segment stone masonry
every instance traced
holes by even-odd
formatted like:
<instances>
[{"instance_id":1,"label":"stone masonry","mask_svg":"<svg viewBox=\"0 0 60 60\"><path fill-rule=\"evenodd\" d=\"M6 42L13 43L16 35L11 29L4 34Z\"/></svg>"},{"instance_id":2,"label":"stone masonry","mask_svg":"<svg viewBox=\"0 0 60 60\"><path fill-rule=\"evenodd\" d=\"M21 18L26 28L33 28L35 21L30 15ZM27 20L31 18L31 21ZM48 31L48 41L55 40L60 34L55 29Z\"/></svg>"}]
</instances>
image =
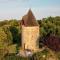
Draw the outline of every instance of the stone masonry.
<instances>
[{"instance_id":1,"label":"stone masonry","mask_svg":"<svg viewBox=\"0 0 60 60\"><path fill-rule=\"evenodd\" d=\"M22 30L22 48L24 49L28 49L32 51L37 51L35 50L39 49L38 41L39 42L38 40L39 36L39 26L36 20L35 19L35 18L31 10L29 10L28 14L24 16L23 17L21 22Z\"/></svg>"}]
</instances>

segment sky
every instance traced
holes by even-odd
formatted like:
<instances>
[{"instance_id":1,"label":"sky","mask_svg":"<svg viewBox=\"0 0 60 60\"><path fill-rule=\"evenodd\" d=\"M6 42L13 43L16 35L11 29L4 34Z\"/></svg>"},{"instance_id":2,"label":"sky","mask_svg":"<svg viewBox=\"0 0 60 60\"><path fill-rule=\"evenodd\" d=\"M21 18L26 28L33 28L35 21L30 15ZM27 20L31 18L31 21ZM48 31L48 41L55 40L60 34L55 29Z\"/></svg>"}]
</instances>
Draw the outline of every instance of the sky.
<instances>
[{"instance_id":1,"label":"sky","mask_svg":"<svg viewBox=\"0 0 60 60\"><path fill-rule=\"evenodd\" d=\"M27 15L28 10L31 9L36 18L36 19L40 19L51 16L60 16L60 0L0 0L0 20L9 19L22 19L22 15L23 17L26 13Z\"/></svg>"}]
</instances>

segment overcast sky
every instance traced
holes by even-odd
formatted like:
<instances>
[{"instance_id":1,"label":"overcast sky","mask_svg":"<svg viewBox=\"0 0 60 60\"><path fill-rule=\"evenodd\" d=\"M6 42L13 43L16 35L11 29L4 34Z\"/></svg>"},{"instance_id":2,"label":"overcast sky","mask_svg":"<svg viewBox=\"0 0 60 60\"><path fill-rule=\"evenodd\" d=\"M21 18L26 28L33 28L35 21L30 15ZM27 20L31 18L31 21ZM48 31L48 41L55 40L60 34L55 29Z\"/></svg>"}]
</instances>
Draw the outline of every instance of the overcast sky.
<instances>
[{"instance_id":1,"label":"overcast sky","mask_svg":"<svg viewBox=\"0 0 60 60\"><path fill-rule=\"evenodd\" d=\"M31 9L35 15L36 19L39 19L50 16L60 16L60 0L0 0L0 19L4 20L5 19L21 19L23 15L27 13L29 9L30 7Z\"/></svg>"}]
</instances>

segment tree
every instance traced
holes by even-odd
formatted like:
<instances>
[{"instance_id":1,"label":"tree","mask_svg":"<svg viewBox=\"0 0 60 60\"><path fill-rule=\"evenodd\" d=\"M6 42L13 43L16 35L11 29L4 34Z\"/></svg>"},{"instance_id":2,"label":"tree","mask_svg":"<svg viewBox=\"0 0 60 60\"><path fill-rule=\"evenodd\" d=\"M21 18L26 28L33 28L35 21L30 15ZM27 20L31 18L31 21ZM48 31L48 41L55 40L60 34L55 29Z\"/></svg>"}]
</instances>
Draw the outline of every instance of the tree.
<instances>
[{"instance_id":1,"label":"tree","mask_svg":"<svg viewBox=\"0 0 60 60\"><path fill-rule=\"evenodd\" d=\"M13 38L12 34L9 29L9 26L7 25L3 26L2 28L7 36L7 40L8 42L6 43L11 44L12 44Z\"/></svg>"},{"instance_id":2,"label":"tree","mask_svg":"<svg viewBox=\"0 0 60 60\"><path fill-rule=\"evenodd\" d=\"M2 28L0 26L0 59L4 57L3 56L7 53L6 48L8 44L7 36Z\"/></svg>"},{"instance_id":3,"label":"tree","mask_svg":"<svg viewBox=\"0 0 60 60\"><path fill-rule=\"evenodd\" d=\"M21 43L21 35L19 33L18 29L16 27L10 26L10 30L12 34L13 38L13 43L16 44L14 43L19 44Z\"/></svg>"},{"instance_id":4,"label":"tree","mask_svg":"<svg viewBox=\"0 0 60 60\"><path fill-rule=\"evenodd\" d=\"M13 19L9 21L9 25L14 26L19 26L19 24L17 20L15 19Z\"/></svg>"}]
</instances>

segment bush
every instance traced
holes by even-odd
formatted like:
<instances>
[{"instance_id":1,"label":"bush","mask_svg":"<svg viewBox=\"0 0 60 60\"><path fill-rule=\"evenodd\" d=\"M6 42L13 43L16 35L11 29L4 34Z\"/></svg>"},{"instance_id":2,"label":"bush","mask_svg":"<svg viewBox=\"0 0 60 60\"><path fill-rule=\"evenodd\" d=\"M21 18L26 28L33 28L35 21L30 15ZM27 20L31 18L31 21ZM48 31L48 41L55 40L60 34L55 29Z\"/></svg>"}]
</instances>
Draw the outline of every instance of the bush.
<instances>
[{"instance_id":1,"label":"bush","mask_svg":"<svg viewBox=\"0 0 60 60\"><path fill-rule=\"evenodd\" d=\"M28 57L24 57L18 56L15 54L7 54L9 55L5 57L5 60L29 60L29 58Z\"/></svg>"},{"instance_id":2,"label":"bush","mask_svg":"<svg viewBox=\"0 0 60 60\"><path fill-rule=\"evenodd\" d=\"M17 51L16 46L18 45L14 44L12 45L11 45L7 47L8 51L8 53L16 53Z\"/></svg>"},{"instance_id":3,"label":"bush","mask_svg":"<svg viewBox=\"0 0 60 60\"><path fill-rule=\"evenodd\" d=\"M36 52L38 53L33 54L32 58L35 60L45 60L47 56L48 52L49 53L47 49L44 50L40 52Z\"/></svg>"}]
</instances>

